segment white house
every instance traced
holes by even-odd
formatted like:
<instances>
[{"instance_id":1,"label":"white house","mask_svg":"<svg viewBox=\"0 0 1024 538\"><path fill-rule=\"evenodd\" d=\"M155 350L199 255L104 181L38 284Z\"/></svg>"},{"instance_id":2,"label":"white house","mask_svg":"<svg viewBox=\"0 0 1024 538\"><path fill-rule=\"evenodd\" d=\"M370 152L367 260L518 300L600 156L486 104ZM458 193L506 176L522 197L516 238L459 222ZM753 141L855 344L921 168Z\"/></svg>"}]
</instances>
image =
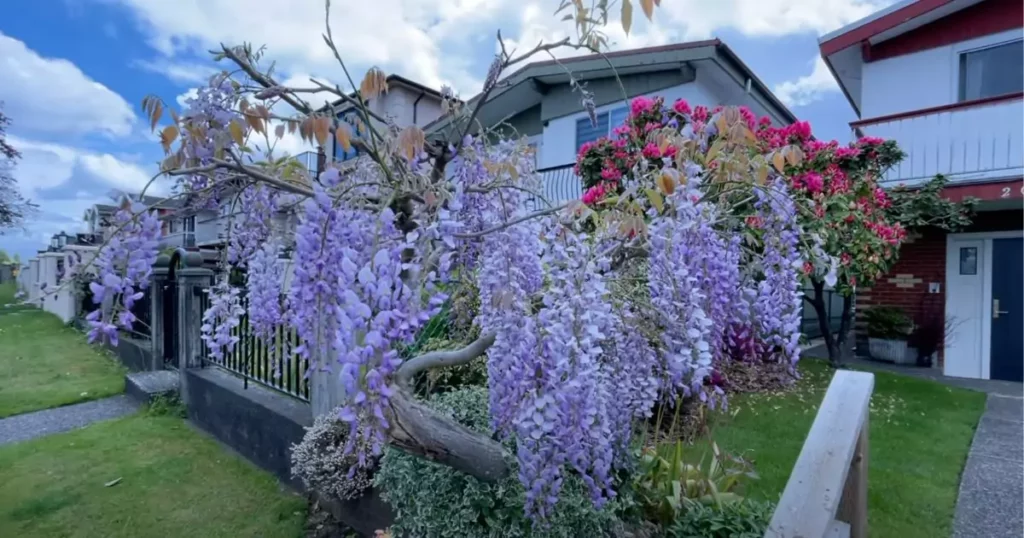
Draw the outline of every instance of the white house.
<instances>
[{"instance_id":1,"label":"white house","mask_svg":"<svg viewBox=\"0 0 1024 538\"><path fill-rule=\"evenodd\" d=\"M664 97L667 104L683 97L692 105L702 105L712 108L719 105L746 106L758 115L770 117L777 126L796 122L795 117L725 43L715 39L568 58L555 61L533 62L507 75L488 97L477 118L483 126L489 127L504 123L507 130L528 138L536 150L537 166L544 183L544 195L551 202L578 198L583 194L580 181L573 172L577 151L582 144L609 135L627 116L628 100L638 96ZM582 105L580 93L570 86L570 73L592 93L597 109L598 124L595 128ZM426 128L430 138L450 137L450 117L446 116ZM480 95L467 102L466 107L476 107Z\"/></svg>"},{"instance_id":2,"label":"white house","mask_svg":"<svg viewBox=\"0 0 1024 538\"><path fill-rule=\"evenodd\" d=\"M908 157L885 176L883 185L917 185L941 173L951 180L944 194L955 201L970 195L981 200L973 227L961 233L947 235L935 230L919 230L916 239L901 250L900 262L870 289L858 288L858 306L897 305L911 313L918 324L939 324L948 330L937 346L946 376L1020 380L1024 374L1024 346L1019 332L1024 324L1022 202L1024 170L1024 4L1019 0L905 0L820 38L822 56L860 119L850 124L855 136L872 136L896 140Z\"/></svg>"}]
</instances>

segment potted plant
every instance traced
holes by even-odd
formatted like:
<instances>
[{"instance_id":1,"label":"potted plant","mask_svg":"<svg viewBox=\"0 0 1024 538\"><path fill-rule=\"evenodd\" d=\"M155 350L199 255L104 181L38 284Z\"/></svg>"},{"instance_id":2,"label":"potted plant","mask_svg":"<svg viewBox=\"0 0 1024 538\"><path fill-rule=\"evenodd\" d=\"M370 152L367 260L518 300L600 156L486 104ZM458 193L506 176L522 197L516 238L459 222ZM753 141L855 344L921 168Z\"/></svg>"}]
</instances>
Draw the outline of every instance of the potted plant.
<instances>
[{"instance_id":1,"label":"potted plant","mask_svg":"<svg viewBox=\"0 0 1024 538\"><path fill-rule=\"evenodd\" d=\"M916 357L909 357L913 360L908 361L907 344L908 338L913 332L914 324L904 311L898 307L886 306L879 306L867 310L864 314L864 318L867 324L869 352L874 359L901 364L916 362Z\"/></svg>"}]
</instances>

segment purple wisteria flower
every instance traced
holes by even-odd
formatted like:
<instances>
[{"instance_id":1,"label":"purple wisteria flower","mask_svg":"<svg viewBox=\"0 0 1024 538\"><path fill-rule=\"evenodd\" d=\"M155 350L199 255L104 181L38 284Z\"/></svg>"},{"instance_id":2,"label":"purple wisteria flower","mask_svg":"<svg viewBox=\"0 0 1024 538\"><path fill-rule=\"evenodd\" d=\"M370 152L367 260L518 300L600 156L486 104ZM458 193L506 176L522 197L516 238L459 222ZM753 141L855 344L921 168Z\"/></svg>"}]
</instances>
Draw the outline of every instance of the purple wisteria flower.
<instances>
[{"instance_id":1,"label":"purple wisteria flower","mask_svg":"<svg viewBox=\"0 0 1024 538\"><path fill-rule=\"evenodd\" d=\"M122 208L113 216L115 231L105 248L101 250L96 261L97 279L89 284L94 303L101 306L85 317L89 325L88 338L90 342L109 341L113 346L118 344L118 329L131 330L136 319L131 310L136 302L144 296L144 290L148 288L152 265L156 261L160 224L156 212L147 210L145 206L137 203L128 208Z\"/></svg>"}]
</instances>

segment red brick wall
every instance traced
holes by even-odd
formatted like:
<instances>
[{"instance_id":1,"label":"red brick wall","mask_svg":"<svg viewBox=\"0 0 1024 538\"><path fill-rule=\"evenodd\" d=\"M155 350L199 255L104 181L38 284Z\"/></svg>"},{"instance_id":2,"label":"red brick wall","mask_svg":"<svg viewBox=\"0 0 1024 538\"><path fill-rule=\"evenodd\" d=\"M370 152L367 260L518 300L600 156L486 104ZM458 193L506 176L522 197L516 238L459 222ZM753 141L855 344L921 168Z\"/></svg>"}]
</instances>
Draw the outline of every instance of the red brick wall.
<instances>
[{"instance_id":1,"label":"red brick wall","mask_svg":"<svg viewBox=\"0 0 1024 538\"><path fill-rule=\"evenodd\" d=\"M856 308L861 311L872 306L897 306L904 309L912 318L936 314L944 315L945 299L946 235L944 231L931 229L912 234L912 239L902 245L899 259L890 272L876 281L873 286L857 288ZM963 232L976 232L1021 229L1024 222L1024 211L1017 210L978 213L974 218L974 223ZM866 336L863 322L858 320L854 326L859 342ZM940 286L940 293L927 293L930 282L937 282ZM940 351L940 365L942 359Z\"/></svg>"}]
</instances>

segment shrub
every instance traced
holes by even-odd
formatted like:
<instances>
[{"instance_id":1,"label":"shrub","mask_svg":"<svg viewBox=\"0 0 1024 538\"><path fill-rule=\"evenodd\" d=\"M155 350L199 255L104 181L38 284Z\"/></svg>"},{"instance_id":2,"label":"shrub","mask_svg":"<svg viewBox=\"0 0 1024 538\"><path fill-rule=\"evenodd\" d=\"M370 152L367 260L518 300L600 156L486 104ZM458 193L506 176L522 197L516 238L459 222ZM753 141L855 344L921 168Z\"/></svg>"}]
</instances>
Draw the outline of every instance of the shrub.
<instances>
[{"instance_id":1,"label":"shrub","mask_svg":"<svg viewBox=\"0 0 1024 538\"><path fill-rule=\"evenodd\" d=\"M867 324L867 330L870 337L894 340L905 339L913 332L913 323L902 308L887 306L877 306L864 311L864 318Z\"/></svg>"},{"instance_id":2,"label":"shrub","mask_svg":"<svg viewBox=\"0 0 1024 538\"><path fill-rule=\"evenodd\" d=\"M292 455L292 474L303 482L307 488L322 494L344 500L358 498L371 484L369 469L355 465L358 451L350 451L349 455L344 454L344 447L350 428L349 424L337 419L338 413L334 412L317 417L312 427L308 428L301 442L293 446Z\"/></svg>"},{"instance_id":3,"label":"shrub","mask_svg":"<svg viewBox=\"0 0 1024 538\"><path fill-rule=\"evenodd\" d=\"M742 499L739 494L744 480L758 478L751 465L741 458L722 453L712 440L710 447L712 452L709 458L706 453L697 463L685 457L683 442L678 441L653 447L644 448L640 456L638 473L634 478L634 490L637 502L645 519L667 525L678 518L690 501L703 504L722 506Z\"/></svg>"},{"instance_id":4,"label":"shrub","mask_svg":"<svg viewBox=\"0 0 1024 538\"><path fill-rule=\"evenodd\" d=\"M558 503L544 527L536 527L524 514L525 491L516 477L518 468L510 451L508 460L512 468L509 477L498 483L489 484L440 464L433 463L392 448L387 448L373 483L382 490L382 497L395 509L396 521L391 529L393 536L423 538L455 536L473 538L524 537L541 536L554 538L620 536L622 527L614 511L621 501L612 501L600 510L594 508L587 489L578 476L570 473L566 476ZM465 388L434 395L430 400L430 405L471 429L489 433L488 395L485 388Z\"/></svg>"},{"instance_id":5,"label":"shrub","mask_svg":"<svg viewBox=\"0 0 1024 538\"><path fill-rule=\"evenodd\" d=\"M740 501L724 503L720 506L708 505L691 501L687 501L681 515L670 525L666 528L664 536L668 538L761 538L765 533L775 508L774 503L745 499Z\"/></svg>"}]
</instances>

